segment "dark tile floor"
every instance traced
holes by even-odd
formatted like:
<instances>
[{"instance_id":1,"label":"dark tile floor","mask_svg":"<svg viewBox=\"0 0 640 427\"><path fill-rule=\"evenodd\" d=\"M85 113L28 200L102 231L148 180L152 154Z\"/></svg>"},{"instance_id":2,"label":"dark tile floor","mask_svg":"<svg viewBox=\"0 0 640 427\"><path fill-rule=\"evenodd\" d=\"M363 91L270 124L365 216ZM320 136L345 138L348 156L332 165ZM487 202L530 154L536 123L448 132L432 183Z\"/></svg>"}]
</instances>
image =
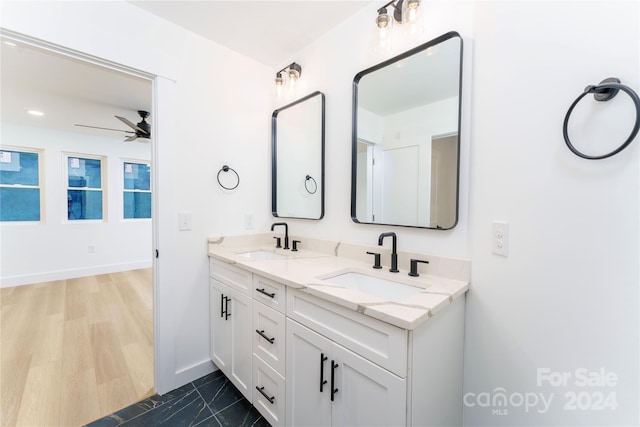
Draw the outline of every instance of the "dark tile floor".
<instances>
[{"instance_id":1,"label":"dark tile floor","mask_svg":"<svg viewBox=\"0 0 640 427\"><path fill-rule=\"evenodd\" d=\"M219 370L161 396L155 395L151 397L89 424L88 427L137 426L205 426L220 427L224 426L241 427L271 427L268 423Z\"/></svg>"}]
</instances>

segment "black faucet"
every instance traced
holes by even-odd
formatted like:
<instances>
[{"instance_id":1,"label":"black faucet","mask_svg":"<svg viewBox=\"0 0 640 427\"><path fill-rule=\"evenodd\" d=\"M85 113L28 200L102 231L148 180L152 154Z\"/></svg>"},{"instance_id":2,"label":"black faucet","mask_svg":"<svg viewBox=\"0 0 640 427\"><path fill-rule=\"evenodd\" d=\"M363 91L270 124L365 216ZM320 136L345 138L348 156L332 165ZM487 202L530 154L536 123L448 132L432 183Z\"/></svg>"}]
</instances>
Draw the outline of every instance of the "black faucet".
<instances>
[{"instance_id":1,"label":"black faucet","mask_svg":"<svg viewBox=\"0 0 640 427\"><path fill-rule=\"evenodd\" d=\"M281 223L273 223L271 227L271 231L273 231L275 226L284 226L285 228L284 246L283 249L288 250L289 248L288 226L286 222L284 222L279 222Z\"/></svg>"},{"instance_id":2,"label":"black faucet","mask_svg":"<svg viewBox=\"0 0 640 427\"><path fill-rule=\"evenodd\" d=\"M383 233L379 236L378 245L382 246L384 237L392 236L392 246L391 263L391 267L388 271L395 273L399 272L397 265L397 235L393 232L387 232Z\"/></svg>"}]
</instances>

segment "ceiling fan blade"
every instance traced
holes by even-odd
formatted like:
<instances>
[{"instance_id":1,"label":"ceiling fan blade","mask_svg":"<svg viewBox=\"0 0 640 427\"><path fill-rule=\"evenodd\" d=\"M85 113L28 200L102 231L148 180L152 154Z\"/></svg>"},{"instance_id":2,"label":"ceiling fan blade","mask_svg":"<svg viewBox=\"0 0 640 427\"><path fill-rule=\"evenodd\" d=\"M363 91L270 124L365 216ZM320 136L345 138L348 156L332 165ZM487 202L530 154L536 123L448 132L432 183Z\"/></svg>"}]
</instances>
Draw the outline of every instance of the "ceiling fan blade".
<instances>
[{"instance_id":1,"label":"ceiling fan blade","mask_svg":"<svg viewBox=\"0 0 640 427\"><path fill-rule=\"evenodd\" d=\"M149 133L139 127L138 126L127 119L116 115L115 117L120 120L127 125L133 129L141 132L148 135Z\"/></svg>"},{"instance_id":2,"label":"ceiling fan blade","mask_svg":"<svg viewBox=\"0 0 640 427\"><path fill-rule=\"evenodd\" d=\"M127 136L124 140L124 142L131 142L136 140L137 138L137 136Z\"/></svg>"},{"instance_id":3,"label":"ceiling fan blade","mask_svg":"<svg viewBox=\"0 0 640 427\"><path fill-rule=\"evenodd\" d=\"M93 126L78 124L76 124L73 126L91 128L105 130L115 131L127 133L131 133L135 134L135 132L127 130L116 129L108 128Z\"/></svg>"}]
</instances>

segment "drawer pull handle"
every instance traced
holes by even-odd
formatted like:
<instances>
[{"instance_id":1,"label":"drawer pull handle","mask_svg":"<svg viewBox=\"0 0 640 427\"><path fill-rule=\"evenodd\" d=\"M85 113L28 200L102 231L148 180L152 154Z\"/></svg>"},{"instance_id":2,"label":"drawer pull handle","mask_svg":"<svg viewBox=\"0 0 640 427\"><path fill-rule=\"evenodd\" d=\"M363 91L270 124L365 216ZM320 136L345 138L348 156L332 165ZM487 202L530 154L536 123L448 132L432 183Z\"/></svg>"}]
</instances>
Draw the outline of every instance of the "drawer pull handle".
<instances>
[{"instance_id":1,"label":"drawer pull handle","mask_svg":"<svg viewBox=\"0 0 640 427\"><path fill-rule=\"evenodd\" d=\"M274 404L275 398L275 396L269 397L264 391L264 387L265 386L261 387L256 386L256 389L272 404Z\"/></svg>"},{"instance_id":2,"label":"drawer pull handle","mask_svg":"<svg viewBox=\"0 0 640 427\"><path fill-rule=\"evenodd\" d=\"M338 366L339 365L332 360L331 363L331 400L333 403L335 394L339 391L338 388L335 388L335 370Z\"/></svg>"},{"instance_id":3,"label":"drawer pull handle","mask_svg":"<svg viewBox=\"0 0 640 427\"><path fill-rule=\"evenodd\" d=\"M275 337L269 338L265 333L264 335L264 330L256 330L256 334L257 333L266 340L270 343L273 344L275 340Z\"/></svg>"},{"instance_id":4,"label":"drawer pull handle","mask_svg":"<svg viewBox=\"0 0 640 427\"><path fill-rule=\"evenodd\" d=\"M221 304L220 302L221 309L220 318L224 317L225 312L224 307L225 302L225 298L224 294L221 294Z\"/></svg>"},{"instance_id":5,"label":"drawer pull handle","mask_svg":"<svg viewBox=\"0 0 640 427\"><path fill-rule=\"evenodd\" d=\"M274 298L275 298L276 293L270 293L266 291L265 290L264 288L260 289L261 288L256 288L256 291L265 295L273 299Z\"/></svg>"},{"instance_id":6,"label":"drawer pull handle","mask_svg":"<svg viewBox=\"0 0 640 427\"><path fill-rule=\"evenodd\" d=\"M327 383L327 380L324 380L324 362L329 358L323 354L325 353L321 353L320 364L320 391L322 394L323 390L323 385Z\"/></svg>"}]
</instances>

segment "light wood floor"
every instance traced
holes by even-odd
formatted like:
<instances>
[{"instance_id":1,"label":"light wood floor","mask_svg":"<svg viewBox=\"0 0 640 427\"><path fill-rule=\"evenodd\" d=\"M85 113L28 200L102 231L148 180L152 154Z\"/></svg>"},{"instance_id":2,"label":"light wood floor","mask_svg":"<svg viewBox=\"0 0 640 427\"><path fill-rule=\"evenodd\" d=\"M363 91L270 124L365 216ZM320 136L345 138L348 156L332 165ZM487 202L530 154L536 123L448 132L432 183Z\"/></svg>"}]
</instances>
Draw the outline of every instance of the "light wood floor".
<instances>
[{"instance_id":1,"label":"light wood floor","mask_svg":"<svg viewBox=\"0 0 640 427\"><path fill-rule=\"evenodd\" d=\"M145 398L153 394L153 362L152 269L144 269L125 272L0 289L0 399L1 426L75 426L85 424Z\"/></svg>"}]
</instances>

